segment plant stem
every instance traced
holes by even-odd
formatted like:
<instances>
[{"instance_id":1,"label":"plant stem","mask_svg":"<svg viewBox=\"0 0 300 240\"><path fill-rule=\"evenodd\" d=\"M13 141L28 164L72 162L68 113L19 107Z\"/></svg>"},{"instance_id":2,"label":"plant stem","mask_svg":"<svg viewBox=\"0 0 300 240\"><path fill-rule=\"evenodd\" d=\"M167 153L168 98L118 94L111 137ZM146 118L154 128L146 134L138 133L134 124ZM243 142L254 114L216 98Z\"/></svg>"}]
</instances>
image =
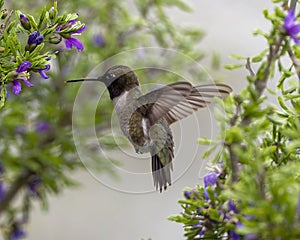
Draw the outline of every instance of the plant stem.
<instances>
[{"instance_id":1,"label":"plant stem","mask_svg":"<svg viewBox=\"0 0 300 240\"><path fill-rule=\"evenodd\" d=\"M31 177L34 173L30 171L27 170L27 171L19 175L19 176L14 182L6 194L5 198L0 203L0 214L4 211L5 211L17 194L22 187L26 185Z\"/></svg>"}]
</instances>

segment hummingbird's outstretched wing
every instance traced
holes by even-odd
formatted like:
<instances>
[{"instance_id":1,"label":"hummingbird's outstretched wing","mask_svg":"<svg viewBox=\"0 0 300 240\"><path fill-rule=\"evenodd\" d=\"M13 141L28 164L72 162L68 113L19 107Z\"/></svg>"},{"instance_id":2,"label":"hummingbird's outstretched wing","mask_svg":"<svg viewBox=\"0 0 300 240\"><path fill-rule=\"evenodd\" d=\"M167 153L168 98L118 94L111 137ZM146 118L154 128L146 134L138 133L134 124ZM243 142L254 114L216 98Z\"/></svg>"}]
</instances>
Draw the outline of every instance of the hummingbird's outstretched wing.
<instances>
[{"instance_id":1,"label":"hummingbird's outstretched wing","mask_svg":"<svg viewBox=\"0 0 300 240\"><path fill-rule=\"evenodd\" d=\"M204 85L194 86L187 82L179 82L164 86L149 92L138 99L138 101L144 109L144 114L149 118L151 126L160 119L164 117L167 121L169 125L175 122L188 116L198 109L206 106L211 103L214 97L219 97L223 98L227 96L233 90L228 85L222 84L208 84Z\"/></svg>"},{"instance_id":2,"label":"hummingbird's outstretched wing","mask_svg":"<svg viewBox=\"0 0 300 240\"><path fill-rule=\"evenodd\" d=\"M138 98L137 102L141 105L139 110L143 112L143 114L147 116L149 120L151 125L155 124L158 120L162 118L175 106L186 99L191 93L194 87L188 82L178 82L176 83L170 84L151 91L144 95Z\"/></svg>"},{"instance_id":3,"label":"hummingbird's outstretched wing","mask_svg":"<svg viewBox=\"0 0 300 240\"><path fill-rule=\"evenodd\" d=\"M191 91L189 96L185 97L184 101L181 101L167 112L165 116L164 116L167 121L169 125L175 122L188 116L200 108L205 107L213 101L213 98L217 97L224 98L228 96L232 90L230 86L223 84L208 84L204 85L200 85L193 87L192 91Z\"/></svg>"}]
</instances>

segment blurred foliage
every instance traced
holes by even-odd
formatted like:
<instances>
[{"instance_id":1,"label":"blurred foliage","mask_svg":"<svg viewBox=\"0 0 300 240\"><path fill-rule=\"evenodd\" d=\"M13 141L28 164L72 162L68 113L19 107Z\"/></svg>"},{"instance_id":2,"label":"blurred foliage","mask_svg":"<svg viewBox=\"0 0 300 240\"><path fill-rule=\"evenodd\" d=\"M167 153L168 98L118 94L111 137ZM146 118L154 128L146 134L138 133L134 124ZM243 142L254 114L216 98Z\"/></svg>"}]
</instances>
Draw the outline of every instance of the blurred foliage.
<instances>
[{"instance_id":1,"label":"blurred foliage","mask_svg":"<svg viewBox=\"0 0 300 240\"><path fill-rule=\"evenodd\" d=\"M216 116L219 124L220 134L215 140L201 139L198 142L212 146L204 155L216 164L211 166L211 173L204 177L204 187L197 186L194 190L189 188L184 191L185 199L179 201L183 210L182 214L171 216L170 220L178 222L184 225L186 239L300 239L300 233L300 133L300 119L299 54L298 35L300 27L296 19L300 14L294 14L296 1L290 1L290 7L283 1L277 0L274 12L264 10L263 15L273 25L269 33L256 28L254 35L261 35L267 43L266 49L253 57L231 56L244 63L229 65L226 69L233 69L245 66L249 73L247 77L248 85L241 93L230 96L222 102L218 100L220 106L216 110ZM267 85L271 80L276 80L277 86ZM274 95L278 98L275 105L271 99ZM269 94L263 94L266 89Z\"/></svg>"},{"instance_id":2,"label":"blurred foliage","mask_svg":"<svg viewBox=\"0 0 300 240\"><path fill-rule=\"evenodd\" d=\"M179 27L168 17L167 10L175 8L185 11L191 11L190 7L180 0L169 1L137 0L133 2L110 0L97 1L93 0L65 1L51 2L53 1L11 1L1 2L1 37L0 41L1 81L1 105L0 132L1 136L0 143L1 162L0 169L0 202L1 228L6 239L20 239L27 235L23 225L29 221L32 201L37 200L46 208L48 194L57 194L67 187L75 186L76 182L70 178L71 172L81 167L72 138L72 118L73 104L79 88L79 84L65 85L64 80L86 76L94 67L108 58L118 53L129 49L155 46L175 49L198 61L204 56L195 46L203 38L203 32L196 29ZM96 111L94 122L99 137L110 125L112 106L106 94ZM112 171L96 152L93 157L100 171ZM151 77L153 81L162 81L161 74L156 75L150 70L139 72L140 77ZM82 32L72 50L67 49L71 39ZM183 70L189 66L181 65L181 59L170 59L170 64L180 66ZM115 146L115 139L106 138L104 144L110 148ZM166 74L165 81L173 81L175 77L170 77ZM21 92L17 91L19 85L24 86ZM200 72L194 78L202 77ZM124 64L128 63L129 59L124 59ZM148 58L142 54L141 58Z\"/></svg>"}]
</instances>

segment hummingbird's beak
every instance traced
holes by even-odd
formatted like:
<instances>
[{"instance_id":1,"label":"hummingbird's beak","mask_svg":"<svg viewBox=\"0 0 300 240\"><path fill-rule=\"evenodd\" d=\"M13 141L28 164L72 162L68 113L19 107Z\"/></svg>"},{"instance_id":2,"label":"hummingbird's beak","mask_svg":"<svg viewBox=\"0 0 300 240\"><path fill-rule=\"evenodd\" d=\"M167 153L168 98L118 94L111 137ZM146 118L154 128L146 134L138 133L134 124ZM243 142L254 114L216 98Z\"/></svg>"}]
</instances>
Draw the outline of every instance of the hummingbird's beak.
<instances>
[{"instance_id":1,"label":"hummingbird's beak","mask_svg":"<svg viewBox=\"0 0 300 240\"><path fill-rule=\"evenodd\" d=\"M81 79L76 79L64 81L67 83L75 82L90 81L101 81L100 78L79 78Z\"/></svg>"}]
</instances>

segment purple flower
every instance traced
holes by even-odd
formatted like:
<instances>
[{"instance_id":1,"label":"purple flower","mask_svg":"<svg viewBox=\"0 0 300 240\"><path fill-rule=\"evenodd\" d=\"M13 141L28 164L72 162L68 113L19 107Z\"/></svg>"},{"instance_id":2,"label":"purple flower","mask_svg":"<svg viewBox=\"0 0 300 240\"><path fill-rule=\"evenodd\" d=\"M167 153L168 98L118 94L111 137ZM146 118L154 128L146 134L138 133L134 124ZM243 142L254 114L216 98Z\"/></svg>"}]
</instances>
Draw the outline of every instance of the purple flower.
<instances>
[{"instance_id":1,"label":"purple flower","mask_svg":"<svg viewBox=\"0 0 300 240\"><path fill-rule=\"evenodd\" d=\"M258 238L256 234L250 233L252 234L249 234L245 235L245 239L248 240L258 240Z\"/></svg>"},{"instance_id":2,"label":"purple flower","mask_svg":"<svg viewBox=\"0 0 300 240\"><path fill-rule=\"evenodd\" d=\"M26 131L26 129L24 125L18 125L20 126L16 126L14 130L15 134L23 135Z\"/></svg>"},{"instance_id":3,"label":"purple flower","mask_svg":"<svg viewBox=\"0 0 300 240\"><path fill-rule=\"evenodd\" d=\"M99 34L95 34L92 39L92 44L93 42L94 46L99 47L103 47L105 44L105 40L103 36L104 35Z\"/></svg>"},{"instance_id":4,"label":"purple flower","mask_svg":"<svg viewBox=\"0 0 300 240\"><path fill-rule=\"evenodd\" d=\"M231 211L236 212L236 206L233 200L230 199L228 202L228 207L229 211Z\"/></svg>"},{"instance_id":5,"label":"purple flower","mask_svg":"<svg viewBox=\"0 0 300 240\"><path fill-rule=\"evenodd\" d=\"M86 30L86 26L84 24L82 27L74 31L72 34L80 34L84 31ZM74 23L75 23L75 22L74 21Z\"/></svg>"},{"instance_id":6,"label":"purple flower","mask_svg":"<svg viewBox=\"0 0 300 240\"><path fill-rule=\"evenodd\" d=\"M194 189L190 190L188 190L184 192L184 196L188 199L191 199L192 196L195 201L197 198L196 194L196 190Z\"/></svg>"},{"instance_id":7,"label":"purple flower","mask_svg":"<svg viewBox=\"0 0 300 240\"><path fill-rule=\"evenodd\" d=\"M283 26L287 34L293 39L296 44L300 44L300 41L298 37L296 36L299 34L300 30L300 24L296 24L296 20L295 15L293 10L289 10L284 20L284 22Z\"/></svg>"},{"instance_id":8,"label":"purple flower","mask_svg":"<svg viewBox=\"0 0 300 240\"><path fill-rule=\"evenodd\" d=\"M72 49L73 46L77 48L78 51L82 51L84 48L84 47L81 41L73 37L69 37L69 38L64 39L64 42L67 49Z\"/></svg>"},{"instance_id":9,"label":"purple flower","mask_svg":"<svg viewBox=\"0 0 300 240\"><path fill-rule=\"evenodd\" d=\"M24 230L21 228L20 224L15 223L13 226L13 229L10 235L10 240L19 240L25 238L26 235Z\"/></svg>"},{"instance_id":10,"label":"purple flower","mask_svg":"<svg viewBox=\"0 0 300 240\"><path fill-rule=\"evenodd\" d=\"M13 79L13 83L12 90L14 94L19 95L21 91L22 87L20 82L19 81L15 79L14 81ZM34 85L29 82L29 81L24 78L20 79L23 81L26 86L31 87Z\"/></svg>"},{"instance_id":11,"label":"purple flower","mask_svg":"<svg viewBox=\"0 0 300 240\"><path fill-rule=\"evenodd\" d=\"M27 76L23 75L22 74L28 70L32 65L33 64L29 61L23 61L18 67L16 71L16 73L19 75L13 80L12 85L12 92L17 95L20 94L22 87L20 80L22 80L25 85L29 87L30 87L34 86L27 80Z\"/></svg>"},{"instance_id":12,"label":"purple flower","mask_svg":"<svg viewBox=\"0 0 300 240\"><path fill-rule=\"evenodd\" d=\"M231 230L229 231L230 239L233 240L240 240L241 239L239 235L233 230Z\"/></svg>"},{"instance_id":13,"label":"purple flower","mask_svg":"<svg viewBox=\"0 0 300 240\"><path fill-rule=\"evenodd\" d=\"M82 51L84 48L84 47L81 41L77 39L72 36L73 34L77 34L79 35L84 31L86 30L86 26L84 25L77 29L72 31L72 28L75 28L81 23L74 19L72 21L71 19L68 23L61 25L60 25L56 28L56 32L58 33L64 38L64 42L67 49L72 49L72 47L78 48L77 49L78 51ZM66 28L68 31L68 33L65 33Z\"/></svg>"},{"instance_id":14,"label":"purple flower","mask_svg":"<svg viewBox=\"0 0 300 240\"><path fill-rule=\"evenodd\" d=\"M42 34L41 36L39 31L36 31L32 32L29 36L28 41L28 45L34 45L34 46L38 45L42 43L44 38Z\"/></svg>"},{"instance_id":15,"label":"purple flower","mask_svg":"<svg viewBox=\"0 0 300 240\"><path fill-rule=\"evenodd\" d=\"M47 79L50 77L45 73L50 70L50 65L48 64L42 69L40 69L38 70L40 75L41 75L42 78Z\"/></svg>"},{"instance_id":16,"label":"purple flower","mask_svg":"<svg viewBox=\"0 0 300 240\"><path fill-rule=\"evenodd\" d=\"M5 197L6 193L5 187L3 182L2 179L1 179L0 179L0 197L0 201L3 201ZM0 162L0 177L1 178L2 178L3 172L3 166Z\"/></svg>"},{"instance_id":17,"label":"purple flower","mask_svg":"<svg viewBox=\"0 0 300 240\"><path fill-rule=\"evenodd\" d=\"M6 193L5 187L3 182L2 179L1 179L0 179L0 197L0 201L3 201L5 197ZM3 166L0 162L0 177L1 178L2 178L3 172Z\"/></svg>"},{"instance_id":18,"label":"purple flower","mask_svg":"<svg viewBox=\"0 0 300 240\"><path fill-rule=\"evenodd\" d=\"M3 201L6 195L6 190L4 184L2 180L0 180L0 202Z\"/></svg>"},{"instance_id":19,"label":"purple flower","mask_svg":"<svg viewBox=\"0 0 300 240\"><path fill-rule=\"evenodd\" d=\"M214 186L216 183L217 179L219 175L220 174L218 174L214 172L210 173L205 176L204 177L204 186L205 188L209 186L210 184L210 186Z\"/></svg>"},{"instance_id":20,"label":"purple flower","mask_svg":"<svg viewBox=\"0 0 300 240\"><path fill-rule=\"evenodd\" d=\"M29 182L28 185L28 189L29 191L32 195L37 196L39 195L39 188L42 183L42 180L38 177L37 176L33 177Z\"/></svg>"},{"instance_id":21,"label":"purple flower","mask_svg":"<svg viewBox=\"0 0 300 240\"><path fill-rule=\"evenodd\" d=\"M43 133L49 131L51 128L50 124L48 122L44 121L39 121L35 126L35 131L38 133Z\"/></svg>"},{"instance_id":22,"label":"purple flower","mask_svg":"<svg viewBox=\"0 0 300 240\"><path fill-rule=\"evenodd\" d=\"M32 65L33 64L29 61L25 61L21 63L18 67L16 71L17 73L21 73L27 71Z\"/></svg>"},{"instance_id":23,"label":"purple flower","mask_svg":"<svg viewBox=\"0 0 300 240\"><path fill-rule=\"evenodd\" d=\"M200 238L201 237L204 236L204 235L207 230L204 226L199 233Z\"/></svg>"}]
</instances>

